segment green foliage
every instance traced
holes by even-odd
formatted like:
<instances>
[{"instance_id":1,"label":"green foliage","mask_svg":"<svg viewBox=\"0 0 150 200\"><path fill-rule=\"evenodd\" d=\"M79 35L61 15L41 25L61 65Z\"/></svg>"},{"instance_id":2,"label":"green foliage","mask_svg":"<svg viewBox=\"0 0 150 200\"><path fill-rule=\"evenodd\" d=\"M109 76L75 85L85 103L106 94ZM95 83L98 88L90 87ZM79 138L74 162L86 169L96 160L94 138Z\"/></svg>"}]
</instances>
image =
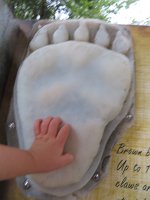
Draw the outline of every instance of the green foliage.
<instances>
[{"instance_id":1,"label":"green foliage","mask_svg":"<svg viewBox=\"0 0 150 200\"><path fill-rule=\"evenodd\" d=\"M138 0L75 0L69 1L71 0L67 0L65 1L64 1L69 13L69 17L72 18L78 18L82 17L91 18L96 18L108 21L110 20L110 18L109 14L115 14L122 8L129 8L129 6L133 3L137 1Z\"/></svg>"},{"instance_id":2,"label":"green foliage","mask_svg":"<svg viewBox=\"0 0 150 200\"><path fill-rule=\"evenodd\" d=\"M132 24L137 25L150 25L150 17L149 17L144 20L139 21L134 19L132 20Z\"/></svg>"},{"instance_id":3,"label":"green foliage","mask_svg":"<svg viewBox=\"0 0 150 200\"><path fill-rule=\"evenodd\" d=\"M8 5L10 8L12 12L16 18L27 19L34 19L41 18L39 19L49 18L53 19L55 18L55 14L59 7L60 2L57 0L55 2L52 0L53 1L39 0L5 0Z\"/></svg>"},{"instance_id":4,"label":"green foliage","mask_svg":"<svg viewBox=\"0 0 150 200\"><path fill-rule=\"evenodd\" d=\"M69 18L82 18L80 17L88 18L96 18L108 21L110 20L110 18L109 14L113 13L115 14L122 8L128 8L130 5L139 0L61 0L31 0L6 0L7 3L11 9L15 17L25 19L29 18L30 19L35 19L39 18L41 19L46 18L55 19L56 17L56 13L62 13L60 12L67 13L68 16L69 14Z\"/></svg>"}]
</instances>

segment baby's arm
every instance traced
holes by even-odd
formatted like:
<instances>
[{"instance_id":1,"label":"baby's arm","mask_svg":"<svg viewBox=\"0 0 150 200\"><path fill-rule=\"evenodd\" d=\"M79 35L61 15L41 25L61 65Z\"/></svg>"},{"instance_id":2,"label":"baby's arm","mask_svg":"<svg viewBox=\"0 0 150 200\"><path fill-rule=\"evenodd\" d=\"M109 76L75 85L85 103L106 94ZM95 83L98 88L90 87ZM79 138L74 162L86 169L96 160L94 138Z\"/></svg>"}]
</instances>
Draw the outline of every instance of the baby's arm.
<instances>
[{"instance_id":1,"label":"baby's arm","mask_svg":"<svg viewBox=\"0 0 150 200\"><path fill-rule=\"evenodd\" d=\"M70 130L70 126L62 122L60 118L55 118L49 117L43 120L37 120L34 125L35 140L29 150L23 150L3 145L0 145L0 180L4 180L27 174L34 173L48 172L59 168L69 164L73 161L73 155L68 153L64 153L64 147L69 135Z\"/></svg>"}]
</instances>

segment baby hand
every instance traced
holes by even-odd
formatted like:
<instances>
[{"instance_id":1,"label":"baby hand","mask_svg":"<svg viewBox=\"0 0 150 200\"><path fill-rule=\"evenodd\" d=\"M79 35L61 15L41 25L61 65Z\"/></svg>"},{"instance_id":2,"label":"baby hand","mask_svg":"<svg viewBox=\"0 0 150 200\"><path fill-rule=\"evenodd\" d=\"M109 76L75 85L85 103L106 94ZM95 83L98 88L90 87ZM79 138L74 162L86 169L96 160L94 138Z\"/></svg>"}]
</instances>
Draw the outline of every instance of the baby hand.
<instances>
[{"instance_id":1,"label":"baby hand","mask_svg":"<svg viewBox=\"0 0 150 200\"><path fill-rule=\"evenodd\" d=\"M40 119L35 121L34 128L35 136L35 140L32 145L29 151L33 159L35 171L35 173L46 172L48 172L65 166L69 164L73 161L73 155L69 153L64 153L64 147L69 136L70 130L71 129L69 125L68 124L64 124L60 118L56 117L56 118L52 117L48 117L42 120Z\"/></svg>"}]
</instances>

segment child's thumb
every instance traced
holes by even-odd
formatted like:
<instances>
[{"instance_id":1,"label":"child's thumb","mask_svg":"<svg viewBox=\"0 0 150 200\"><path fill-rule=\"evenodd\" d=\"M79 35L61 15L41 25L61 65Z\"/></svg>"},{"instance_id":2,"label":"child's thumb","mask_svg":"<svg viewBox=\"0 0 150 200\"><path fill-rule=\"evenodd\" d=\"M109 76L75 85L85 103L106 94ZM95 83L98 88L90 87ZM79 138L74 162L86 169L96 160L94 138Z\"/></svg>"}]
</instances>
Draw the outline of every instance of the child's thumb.
<instances>
[{"instance_id":1,"label":"child's thumb","mask_svg":"<svg viewBox=\"0 0 150 200\"><path fill-rule=\"evenodd\" d=\"M60 167L63 167L70 164L74 159L73 155L68 153L67 153L63 155L62 155L60 159Z\"/></svg>"}]
</instances>

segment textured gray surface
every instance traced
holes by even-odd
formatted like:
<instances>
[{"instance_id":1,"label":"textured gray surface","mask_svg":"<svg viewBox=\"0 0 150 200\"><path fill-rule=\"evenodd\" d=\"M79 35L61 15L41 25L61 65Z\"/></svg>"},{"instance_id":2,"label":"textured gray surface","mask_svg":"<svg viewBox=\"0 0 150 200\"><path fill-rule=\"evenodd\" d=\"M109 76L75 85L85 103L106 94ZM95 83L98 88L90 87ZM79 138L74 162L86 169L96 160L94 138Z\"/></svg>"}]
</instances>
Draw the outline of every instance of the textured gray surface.
<instances>
[{"instance_id":1,"label":"textured gray surface","mask_svg":"<svg viewBox=\"0 0 150 200\"><path fill-rule=\"evenodd\" d=\"M8 74L9 68L8 70L9 66L8 63L9 61L7 57L8 57L8 40L9 40L7 36L8 32L10 19L12 18L12 16L7 7L1 0L0 2L0 102L1 100L3 91L5 82Z\"/></svg>"}]
</instances>

